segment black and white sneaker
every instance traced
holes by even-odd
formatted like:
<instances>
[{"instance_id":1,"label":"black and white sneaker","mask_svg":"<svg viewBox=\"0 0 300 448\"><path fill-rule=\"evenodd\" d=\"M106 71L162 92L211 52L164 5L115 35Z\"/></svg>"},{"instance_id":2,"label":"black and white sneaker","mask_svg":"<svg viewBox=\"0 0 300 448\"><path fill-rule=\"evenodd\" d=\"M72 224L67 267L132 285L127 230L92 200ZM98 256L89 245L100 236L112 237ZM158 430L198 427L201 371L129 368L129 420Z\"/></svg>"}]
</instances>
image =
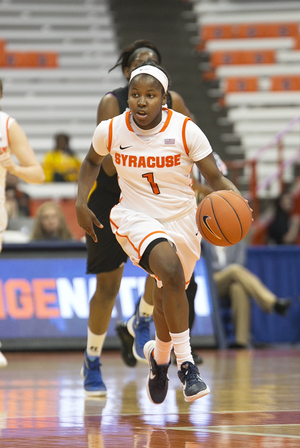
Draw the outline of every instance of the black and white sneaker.
<instances>
[{"instance_id":1,"label":"black and white sneaker","mask_svg":"<svg viewBox=\"0 0 300 448\"><path fill-rule=\"evenodd\" d=\"M210 393L210 389L204 382L201 378L199 371L196 365L188 361L182 363L181 368L178 372L178 376L182 384L183 391L184 397L186 402L191 402L206 395Z\"/></svg>"},{"instance_id":2,"label":"black and white sneaker","mask_svg":"<svg viewBox=\"0 0 300 448\"><path fill-rule=\"evenodd\" d=\"M133 347L134 339L129 332L127 328L127 322L122 322L122 321L117 323L115 329L118 336L120 340L121 348L120 346L121 354L122 358L125 364L130 367L134 367L137 363L137 361L133 354Z\"/></svg>"},{"instance_id":3,"label":"black and white sneaker","mask_svg":"<svg viewBox=\"0 0 300 448\"><path fill-rule=\"evenodd\" d=\"M170 365L171 359L167 365L158 365L154 359L152 354L155 347L155 341L150 339L145 345L143 350L145 357L148 362L150 369L150 371L146 381L146 387L148 396L151 402L155 404L161 404L165 400L168 390L169 377L168 376L168 369Z\"/></svg>"}]
</instances>

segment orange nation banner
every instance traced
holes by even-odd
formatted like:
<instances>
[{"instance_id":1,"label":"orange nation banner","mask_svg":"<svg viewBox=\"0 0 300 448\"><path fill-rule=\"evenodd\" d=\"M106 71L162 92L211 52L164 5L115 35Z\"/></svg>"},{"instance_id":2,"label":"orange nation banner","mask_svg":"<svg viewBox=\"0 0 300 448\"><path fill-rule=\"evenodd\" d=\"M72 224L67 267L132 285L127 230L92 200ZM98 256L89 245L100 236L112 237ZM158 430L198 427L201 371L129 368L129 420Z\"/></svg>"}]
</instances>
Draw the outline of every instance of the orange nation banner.
<instances>
[{"instance_id":1,"label":"orange nation banner","mask_svg":"<svg viewBox=\"0 0 300 448\"><path fill-rule=\"evenodd\" d=\"M20 258L6 258L3 250L0 261L0 339L3 343L7 340L21 340L23 345L30 344L30 339L37 339L41 344L45 339L70 338L86 338L87 327L89 312L89 302L96 289L96 275L86 275L86 256L52 256L48 253L48 258L36 257ZM129 262L125 266L119 293L112 314L107 335L115 337L115 326L118 321L127 319L134 314L137 301L144 291L146 276L146 272ZM196 318L193 328L194 334L213 334L210 300L210 291L204 257L197 262L195 270L195 278L199 286L195 302L195 310Z\"/></svg>"},{"instance_id":2,"label":"orange nation banner","mask_svg":"<svg viewBox=\"0 0 300 448\"><path fill-rule=\"evenodd\" d=\"M40 319L60 318L60 312L56 290L56 280L50 278L44 279L36 278L31 281L24 279L9 279L5 282L0 281L0 319L5 319L9 316L14 319L30 319L35 316Z\"/></svg>"}]
</instances>

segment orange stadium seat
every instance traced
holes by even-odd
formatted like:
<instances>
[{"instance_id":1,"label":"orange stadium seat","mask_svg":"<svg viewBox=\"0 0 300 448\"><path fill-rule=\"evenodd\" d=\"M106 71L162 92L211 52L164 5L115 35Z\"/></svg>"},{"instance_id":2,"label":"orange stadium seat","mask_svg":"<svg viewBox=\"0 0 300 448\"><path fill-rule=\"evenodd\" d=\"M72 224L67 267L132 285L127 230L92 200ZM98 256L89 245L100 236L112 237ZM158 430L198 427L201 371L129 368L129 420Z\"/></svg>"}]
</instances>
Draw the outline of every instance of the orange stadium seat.
<instances>
[{"instance_id":1,"label":"orange stadium seat","mask_svg":"<svg viewBox=\"0 0 300 448\"><path fill-rule=\"evenodd\" d=\"M5 65L5 42L4 40L0 40L0 67Z\"/></svg>"},{"instance_id":2,"label":"orange stadium seat","mask_svg":"<svg viewBox=\"0 0 300 448\"><path fill-rule=\"evenodd\" d=\"M201 40L206 41L206 40L231 38L232 36L232 25L228 24L230 25L204 25L201 30Z\"/></svg>"},{"instance_id":3,"label":"orange stadium seat","mask_svg":"<svg viewBox=\"0 0 300 448\"><path fill-rule=\"evenodd\" d=\"M233 92L242 92L244 91L253 92L258 90L258 78L256 77L233 77L231 78L226 78L225 81L224 86L224 90L226 93Z\"/></svg>"},{"instance_id":4,"label":"orange stadium seat","mask_svg":"<svg viewBox=\"0 0 300 448\"><path fill-rule=\"evenodd\" d=\"M214 70L207 70L202 73L202 79L205 81L211 81L216 79L216 75Z\"/></svg>"},{"instance_id":5,"label":"orange stadium seat","mask_svg":"<svg viewBox=\"0 0 300 448\"><path fill-rule=\"evenodd\" d=\"M270 90L275 91L299 91L300 89L300 75L296 76L275 76L271 77L270 82L271 80L271 85Z\"/></svg>"},{"instance_id":6,"label":"orange stadium seat","mask_svg":"<svg viewBox=\"0 0 300 448\"><path fill-rule=\"evenodd\" d=\"M299 35L299 26L297 22L293 22L289 23L270 23L224 24L204 25L201 29L200 36L202 41L217 39L249 38L253 38L282 37L293 36L295 37Z\"/></svg>"},{"instance_id":7,"label":"orange stadium seat","mask_svg":"<svg viewBox=\"0 0 300 448\"><path fill-rule=\"evenodd\" d=\"M295 45L294 49L299 50L300 50L300 35L298 36L296 36L295 39Z\"/></svg>"},{"instance_id":8,"label":"orange stadium seat","mask_svg":"<svg viewBox=\"0 0 300 448\"><path fill-rule=\"evenodd\" d=\"M275 63L275 50L254 50L252 51L218 51L211 53L210 60L212 67L216 67L222 65L230 65L253 64L270 64Z\"/></svg>"},{"instance_id":9,"label":"orange stadium seat","mask_svg":"<svg viewBox=\"0 0 300 448\"><path fill-rule=\"evenodd\" d=\"M56 68L58 65L58 58L57 53L53 52L5 52L5 66L9 67L24 68Z\"/></svg>"},{"instance_id":10,"label":"orange stadium seat","mask_svg":"<svg viewBox=\"0 0 300 448\"><path fill-rule=\"evenodd\" d=\"M261 23L257 24L247 24L233 25L233 37L244 38L258 37L259 38L270 38L295 36L299 35L299 28L298 23Z\"/></svg>"}]
</instances>

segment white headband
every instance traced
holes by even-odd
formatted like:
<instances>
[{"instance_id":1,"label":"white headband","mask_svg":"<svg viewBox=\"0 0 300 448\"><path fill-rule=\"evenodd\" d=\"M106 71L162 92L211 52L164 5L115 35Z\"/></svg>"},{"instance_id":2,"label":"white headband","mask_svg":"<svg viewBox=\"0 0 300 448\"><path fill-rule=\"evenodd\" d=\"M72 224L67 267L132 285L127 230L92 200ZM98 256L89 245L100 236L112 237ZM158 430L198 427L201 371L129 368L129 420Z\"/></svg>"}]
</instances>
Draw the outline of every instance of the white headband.
<instances>
[{"instance_id":1,"label":"white headband","mask_svg":"<svg viewBox=\"0 0 300 448\"><path fill-rule=\"evenodd\" d=\"M168 88L168 79L164 72L158 68L154 66L150 65L145 65L134 69L131 73L130 81L136 76L142 74L146 74L151 76L155 78L161 83L163 87L165 92L167 92Z\"/></svg>"}]
</instances>

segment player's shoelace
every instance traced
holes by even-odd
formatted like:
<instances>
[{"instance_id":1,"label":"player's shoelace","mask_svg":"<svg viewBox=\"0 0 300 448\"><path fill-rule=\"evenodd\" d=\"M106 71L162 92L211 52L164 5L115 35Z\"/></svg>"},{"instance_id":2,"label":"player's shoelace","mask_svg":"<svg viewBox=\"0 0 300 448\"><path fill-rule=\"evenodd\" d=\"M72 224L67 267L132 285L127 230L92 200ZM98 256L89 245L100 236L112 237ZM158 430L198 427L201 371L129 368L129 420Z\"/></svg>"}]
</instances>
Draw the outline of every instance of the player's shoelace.
<instances>
[{"instance_id":1,"label":"player's shoelace","mask_svg":"<svg viewBox=\"0 0 300 448\"><path fill-rule=\"evenodd\" d=\"M184 376L185 379L189 386L190 386L196 383L200 380L202 381L200 377L199 372L195 364L190 364L189 368L185 371Z\"/></svg>"},{"instance_id":2,"label":"player's shoelace","mask_svg":"<svg viewBox=\"0 0 300 448\"><path fill-rule=\"evenodd\" d=\"M164 368L157 366L157 370L155 374L152 370L153 373L156 377L157 383L157 387L160 389L164 389L167 381L169 381L167 374L168 368L169 367L164 367Z\"/></svg>"}]
</instances>

